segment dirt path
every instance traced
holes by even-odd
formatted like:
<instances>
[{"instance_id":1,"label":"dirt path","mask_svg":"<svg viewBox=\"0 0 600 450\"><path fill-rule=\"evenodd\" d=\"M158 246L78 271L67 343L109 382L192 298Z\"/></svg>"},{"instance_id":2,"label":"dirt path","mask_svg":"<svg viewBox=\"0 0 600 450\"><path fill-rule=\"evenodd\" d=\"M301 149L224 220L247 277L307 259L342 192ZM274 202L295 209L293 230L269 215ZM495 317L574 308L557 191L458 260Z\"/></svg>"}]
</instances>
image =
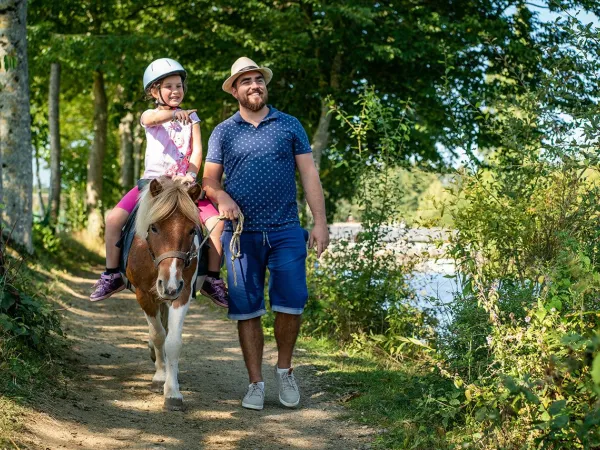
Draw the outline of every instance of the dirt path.
<instances>
[{"instance_id":1,"label":"dirt path","mask_svg":"<svg viewBox=\"0 0 600 450\"><path fill-rule=\"evenodd\" d=\"M166 412L162 410L162 395L149 391L153 368L147 348L147 325L133 295L127 292L95 305L86 299L96 274L86 273L81 276L61 274L62 282L57 286L66 292L64 299L66 330L72 342L73 358L81 373L73 386L69 386L65 398L56 398L39 406L41 411L28 417L26 440L32 448L51 449L289 449L357 449L370 447L371 431L341 418L342 407L326 400L329 396L320 389L314 367L302 364L296 368L302 395L301 408L290 410L279 405L271 376L275 355L273 345L266 345L264 371L266 379L266 397L264 411L251 411L241 408L240 401L247 385L247 376L237 340L235 324L226 320L225 313L214 308L204 299L192 303L184 328L180 381L186 407L186 412Z\"/></svg>"}]
</instances>

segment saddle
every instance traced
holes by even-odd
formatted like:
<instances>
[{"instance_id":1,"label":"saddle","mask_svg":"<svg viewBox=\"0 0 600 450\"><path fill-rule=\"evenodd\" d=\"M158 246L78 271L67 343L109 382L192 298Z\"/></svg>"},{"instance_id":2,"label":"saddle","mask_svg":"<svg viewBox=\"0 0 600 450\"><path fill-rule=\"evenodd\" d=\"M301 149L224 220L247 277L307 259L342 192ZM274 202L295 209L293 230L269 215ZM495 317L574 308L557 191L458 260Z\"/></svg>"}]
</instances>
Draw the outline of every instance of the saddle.
<instances>
[{"instance_id":1,"label":"saddle","mask_svg":"<svg viewBox=\"0 0 600 450\"><path fill-rule=\"evenodd\" d=\"M127 278L126 275L126 268L129 256L129 252L135 236L135 221L138 209L137 203L133 210L129 216L126 223L121 232L121 236L116 245L117 247L121 248L119 263L119 269L124 282L127 289L135 293L135 288ZM202 276L208 274L208 246L204 244L199 251L200 253L200 257L197 269L197 276ZM192 294L194 299L196 296L195 286ZM201 233L199 236L200 241L204 240Z\"/></svg>"}]
</instances>

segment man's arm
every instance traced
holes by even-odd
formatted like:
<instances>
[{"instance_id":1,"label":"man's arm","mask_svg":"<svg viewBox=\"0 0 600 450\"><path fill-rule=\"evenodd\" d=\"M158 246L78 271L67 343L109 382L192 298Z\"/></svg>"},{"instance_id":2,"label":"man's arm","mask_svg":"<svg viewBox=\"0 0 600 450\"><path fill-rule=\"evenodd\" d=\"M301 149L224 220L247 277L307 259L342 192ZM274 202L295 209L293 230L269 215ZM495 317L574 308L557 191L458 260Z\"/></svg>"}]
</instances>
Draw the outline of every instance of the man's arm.
<instances>
[{"instance_id":1,"label":"man's arm","mask_svg":"<svg viewBox=\"0 0 600 450\"><path fill-rule=\"evenodd\" d=\"M302 184L305 194L307 202L311 210L315 224L311 232L309 243L309 249L316 245L317 257L319 257L329 244L329 233L326 218L324 197L319 176L310 152L294 156L299 171Z\"/></svg>"},{"instance_id":2,"label":"man's arm","mask_svg":"<svg viewBox=\"0 0 600 450\"><path fill-rule=\"evenodd\" d=\"M230 220L237 220L240 210L238 206L235 202L221 187L221 180L223 172L223 166L220 164L210 162L206 162L202 182L202 186L205 191L207 196L213 201L218 204L219 214Z\"/></svg>"}]
</instances>

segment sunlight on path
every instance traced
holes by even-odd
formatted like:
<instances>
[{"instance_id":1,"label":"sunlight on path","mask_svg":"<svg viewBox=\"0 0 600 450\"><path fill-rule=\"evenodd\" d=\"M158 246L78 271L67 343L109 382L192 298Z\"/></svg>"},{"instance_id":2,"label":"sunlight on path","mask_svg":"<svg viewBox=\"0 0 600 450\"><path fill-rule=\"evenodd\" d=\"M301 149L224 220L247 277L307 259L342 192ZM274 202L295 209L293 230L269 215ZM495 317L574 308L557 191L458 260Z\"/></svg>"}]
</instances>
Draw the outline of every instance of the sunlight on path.
<instances>
[{"instance_id":1,"label":"sunlight on path","mask_svg":"<svg viewBox=\"0 0 600 450\"><path fill-rule=\"evenodd\" d=\"M344 409L333 403L329 403L310 366L297 367L302 399L301 408L291 410L279 405L272 375L276 354L272 345L266 345L264 371L266 384L265 410L251 411L241 408L240 402L248 382L237 338L236 325L226 319L225 312L212 307L204 297L192 304L184 327L182 355L180 362L180 382L186 408L185 412L166 412L162 410L162 394L149 391L153 368L147 347L147 326L141 310L129 292L98 303L88 302L87 295L97 275L91 273L81 276L59 273L62 280L55 287L63 292L59 303L64 309L65 327L72 343L73 358L80 374L68 389L65 396L40 405L41 413L34 415L28 423L28 437L34 448L52 449L245 449L353 449L369 448L370 431L339 418Z\"/></svg>"}]
</instances>

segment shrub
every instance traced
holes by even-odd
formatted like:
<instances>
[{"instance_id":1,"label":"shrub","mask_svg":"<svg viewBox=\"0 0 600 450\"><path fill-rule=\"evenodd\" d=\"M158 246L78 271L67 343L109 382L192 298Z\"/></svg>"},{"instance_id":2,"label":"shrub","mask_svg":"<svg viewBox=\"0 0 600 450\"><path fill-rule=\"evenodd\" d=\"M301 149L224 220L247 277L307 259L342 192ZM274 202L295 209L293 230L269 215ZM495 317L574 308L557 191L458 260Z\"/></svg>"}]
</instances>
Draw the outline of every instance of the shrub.
<instances>
[{"instance_id":1,"label":"shrub","mask_svg":"<svg viewBox=\"0 0 600 450\"><path fill-rule=\"evenodd\" d=\"M399 222L398 212L402 196L401 187L396 182L395 174L404 143L409 139L409 119L407 115L398 118L396 109L379 98L373 89L365 88L358 101L362 111L359 117L349 117L335 105L332 110L346 126L349 134L357 141L349 160L347 149L338 157L356 172L358 205L362 222L362 231L353 239L342 239L333 243L319 261L311 260L309 264L309 301L304 316L304 329L311 334L323 334L345 343L352 343L357 348L374 350L399 358L406 343L398 338L406 336L426 340L432 340L435 320L415 307L416 298L408 282L414 263L406 254L400 242L388 242L389 225ZM332 158L337 158L334 151Z\"/></svg>"}]
</instances>

